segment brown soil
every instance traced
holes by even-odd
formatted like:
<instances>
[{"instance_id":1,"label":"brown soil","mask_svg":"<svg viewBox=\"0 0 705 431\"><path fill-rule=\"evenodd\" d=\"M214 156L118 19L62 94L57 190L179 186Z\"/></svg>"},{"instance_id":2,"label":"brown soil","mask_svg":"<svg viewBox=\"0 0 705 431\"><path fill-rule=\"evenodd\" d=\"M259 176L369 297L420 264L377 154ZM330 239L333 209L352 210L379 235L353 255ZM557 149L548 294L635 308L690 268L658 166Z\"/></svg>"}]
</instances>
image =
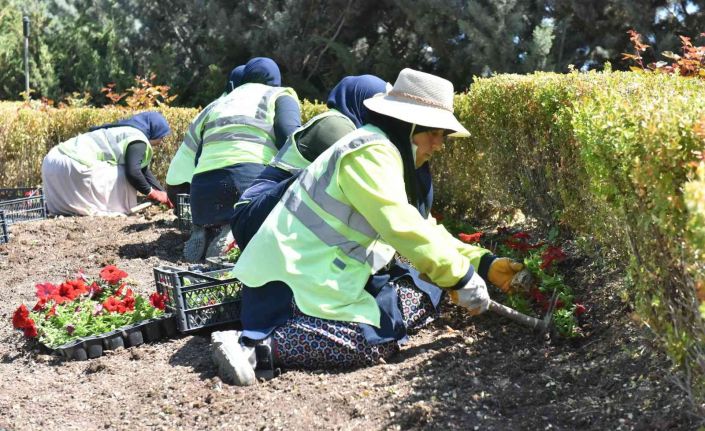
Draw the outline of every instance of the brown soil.
<instances>
[{"instance_id":1,"label":"brown soil","mask_svg":"<svg viewBox=\"0 0 705 431\"><path fill-rule=\"evenodd\" d=\"M630 310L617 298L623 274L613 269L612 273L583 257L574 256L564 264L568 280L588 308L582 322L586 337L578 340L540 340L521 327L489 313L474 319L448 304L441 319L414 336L393 361L368 368L342 372L288 371L274 380L243 388L221 383L209 357L209 334L200 334L109 352L103 357L82 362L65 360L30 347L11 326L11 313L21 303L34 304L34 283L60 280L80 269L94 275L104 264L115 263L140 283L140 293L153 291L152 267L161 264L184 264L180 259L184 236L175 229L172 215L152 209L146 215L123 218L59 218L13 225L11 242L0 247L0 428L33 430L100 429L254 429L259 430L338 429L342 430L407 429L461 430L476 429L516 430L559 429L694 429L698 424L683 393L674 385L667 360L653 348L650 334L630 318Z\"/></svg>"}]
</instances>

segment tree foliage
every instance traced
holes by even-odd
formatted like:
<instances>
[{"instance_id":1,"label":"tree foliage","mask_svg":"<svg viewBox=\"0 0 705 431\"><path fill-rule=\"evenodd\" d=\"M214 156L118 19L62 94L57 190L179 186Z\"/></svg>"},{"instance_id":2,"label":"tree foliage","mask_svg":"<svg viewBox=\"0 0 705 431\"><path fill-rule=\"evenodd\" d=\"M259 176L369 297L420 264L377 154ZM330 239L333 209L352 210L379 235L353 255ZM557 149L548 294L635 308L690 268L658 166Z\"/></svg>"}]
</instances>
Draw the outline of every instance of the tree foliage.
<instances>
[{"instance_id":1,"label":"tree foliage","mask_svg":"<svg viewBox=\"0 0 705 431\"><path fill-rule=\"evenodd\" d=\"M620 54L629 50L629 28L642 33L655 52L678 50L681 35L694 37L705 30L705 1L663 0L435 0L257 0L234 2L227 0L164 0L156 3L137 0L0 0L0 99L18 99L23 87L22 37L21 18L24 13L32 18L31 55L31 83L35 95L59 99L74 92L92 94L94 103L107 103L99 90L112 81L120 92L132 85L135 76L156 76L156 84L170 85L172 93L178 94L177 104L189 106L205 105L221 93L229 70L255 56L270 56L281 66L284 83L294 87L301 97L324 99L332 86L345 75L371 73L392 82L401 68L410 67L434 73L452 80L458 89L466 89L475 76L486 76L495 73L523 73L535 70L566 72L570 65L583 69L600 68L607 60L617 69L627 69Z\"/></svg>"}]
</instances>

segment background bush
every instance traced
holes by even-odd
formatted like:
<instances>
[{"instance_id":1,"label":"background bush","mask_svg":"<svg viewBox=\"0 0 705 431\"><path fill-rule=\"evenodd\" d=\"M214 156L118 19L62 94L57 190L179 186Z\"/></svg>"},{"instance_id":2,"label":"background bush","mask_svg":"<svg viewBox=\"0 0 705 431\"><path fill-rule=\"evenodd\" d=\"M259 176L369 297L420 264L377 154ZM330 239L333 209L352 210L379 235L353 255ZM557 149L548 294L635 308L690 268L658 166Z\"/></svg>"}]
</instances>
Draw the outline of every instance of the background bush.
<instances>
[{"instance_id":1,"label":"background bush","mask_svg":"<svg viewBox=\"0 0 705 431\"><path fill-rule=\"evenodd\" d=\"M656 334L677 365L683 367L695 399L705 400L705 325L700 311L705 295L705 163L702 158L705 147L705 82L663 74L594 72L588 73L513 75L478 78L468 93L456 95L456 113L473 136L446 144L446 150L433 162L436 179L436 210L475 222L486 222L521 212L568 234L591 239L627 269L628 295L642 319ZM4 187L38 184L41 158L54 145L94 125L128 116L133 112L120 109L75 108L71 109L32 108L16 103L0 104L0 185ZM164 178L169 162L197 109L161 108L174 132L158 151L152 167L159 178ZM303 121L326 109L323 104L303 102Z\"/></svg>"},{"instance_id":2,"label":"background bush","mask_svg":"<svg viewBox=\"0 0 705 431\"><path fill-rule=\"evenodd\" d=\"M17 102L0 102L0 187L21 187L41 184L41 162L49 149L61 142L86 131L93 126L111 122L131 116L141 111L118 108L69 108L59 109L43 105L30 106ZM170 160L183 140L183 135L192 120L200 110L193 108L162 107L155 109L164 115L173 131L165 140L162 146L156 149L151 168L160 180L164 181ZM324 104L313 103L305 100L302 104L302 113L303 121L327 109Z\"/></svg>"},{"instance_id":3,"label":"background bush","mask_svg":"<svg viewBox=\"0 0 705 431\"><path fill-rule=\"evenodd\" d=\"M509 215L516 210L578 236L591 238L628 268L628 295L644 322L656 333L675 362L688 371L684 375L696 399L705 400L705 357L702 350L705 337L701 301L705 300L705 191L703 154L705 122L705 81L662 74L629 73L539 74L525 76L507 75L477 80L467 95L458 96L458 114L473 136L469 139L446 144L447 152L434 164L438 193L437 210L466 216L477 222L486 221L489 215Z\"/></svg>"}]
</instances>

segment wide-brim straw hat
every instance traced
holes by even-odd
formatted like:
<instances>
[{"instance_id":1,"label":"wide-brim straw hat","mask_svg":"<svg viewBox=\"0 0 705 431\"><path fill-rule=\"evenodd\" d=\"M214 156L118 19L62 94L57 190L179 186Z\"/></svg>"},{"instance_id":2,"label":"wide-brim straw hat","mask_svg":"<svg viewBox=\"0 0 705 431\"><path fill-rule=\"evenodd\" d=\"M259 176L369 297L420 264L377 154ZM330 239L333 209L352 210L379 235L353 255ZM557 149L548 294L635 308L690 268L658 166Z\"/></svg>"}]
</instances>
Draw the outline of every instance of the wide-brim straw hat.
<instances>
[{"instance_id":1,"label":"wide-brim straw hat","mask_svg":"<svg viewBox=\"0 0 705 431\"><path fill-rule=\"evenodd\" d=\"M400 73L393 87L385 94L379 94L374 97L364 100L364 104L369 110L407 122L431 128L445 129L453 132L448 136L457 137L467 137L471 135L454 116L453 111L454 88L451 82L437 76L407 68L404 68Z\"/></svg>"}]
</instances>

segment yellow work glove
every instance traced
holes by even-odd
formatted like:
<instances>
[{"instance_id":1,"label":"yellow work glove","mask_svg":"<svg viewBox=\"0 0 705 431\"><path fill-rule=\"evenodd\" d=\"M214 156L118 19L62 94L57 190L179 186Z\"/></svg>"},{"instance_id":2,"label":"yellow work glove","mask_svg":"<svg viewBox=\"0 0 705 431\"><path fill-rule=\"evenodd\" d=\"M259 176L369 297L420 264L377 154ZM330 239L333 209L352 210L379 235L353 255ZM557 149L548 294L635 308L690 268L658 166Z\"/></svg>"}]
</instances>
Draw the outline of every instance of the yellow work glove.
<instances>
[{"instance_id":1,"label":"yellow work glove","mask_svg":"<svg viewBox=\"0 0 705 431\"><path fill-rule=\"evenodd\" d=\"M504 292L507 293L511 291L511 284L512 280L517 273L523 269L524 265L521 263L509 258L497 258L492 263L488 271L488 276L489 282Z\"/></svg>"}]
</instances>

